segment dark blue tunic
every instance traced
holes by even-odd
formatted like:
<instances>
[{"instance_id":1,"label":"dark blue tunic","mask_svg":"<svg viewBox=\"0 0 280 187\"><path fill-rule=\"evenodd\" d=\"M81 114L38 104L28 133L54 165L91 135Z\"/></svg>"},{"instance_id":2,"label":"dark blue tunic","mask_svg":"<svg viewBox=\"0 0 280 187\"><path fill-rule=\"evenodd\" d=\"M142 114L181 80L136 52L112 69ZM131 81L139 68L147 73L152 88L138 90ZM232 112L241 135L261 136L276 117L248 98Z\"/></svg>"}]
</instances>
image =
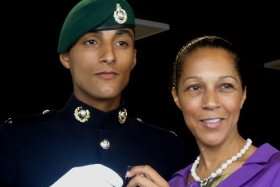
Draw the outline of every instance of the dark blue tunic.
<instances>
[{"instance_id":1,"label":"dark blue tunic","mask_svg":"<svg viewBox=\"0 0 280 187\"><path fill-rule=\"evenodd\" d=\"M111 168L123 177L128 166L147 164L155 168L161 175L167 179L176 171L184 166L186 160L182 143L177 136L170 132L148 124L139 121L133 118L128 118L124 124L120 124L118 120L118 115L119 109L109 112L105 112L99 111L83 103L72 97L63 110L42 115L26 120L20 120L14 124L1 127L0 134L0 186L41 187L50 186L73 167L99 163ZM83 124L74 118L74 111L79 105L90 110L91 118ZM109 149L101 148L100 143L105 140L111 143Z\"/></svg>"}]
</instances>

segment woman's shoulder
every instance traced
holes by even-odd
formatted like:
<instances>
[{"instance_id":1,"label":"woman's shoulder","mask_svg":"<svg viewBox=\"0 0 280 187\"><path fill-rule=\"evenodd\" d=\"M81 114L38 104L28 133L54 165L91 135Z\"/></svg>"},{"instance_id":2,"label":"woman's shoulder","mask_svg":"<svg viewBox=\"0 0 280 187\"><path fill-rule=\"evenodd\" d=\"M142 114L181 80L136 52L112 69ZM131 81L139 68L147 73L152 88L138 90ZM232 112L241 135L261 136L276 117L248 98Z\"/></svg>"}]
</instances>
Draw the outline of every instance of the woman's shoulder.
<instances>
[{"instance_id":1,"label":"woman's shoulder","mask_svg":"<svg viewBox=\"0 0 280 187\"><path fill-rule=\"evenodd\" d=\"M255 164L262 168L262 173L270 173L271 176L271 172L272 173L280 175L280 151L269 143L265 143L259 147L250 159L249 158L248 164Z\"/></svg>"},{"instance_id":2,"label":"woman's shoulder","mask_svg":"<svg viewBox=\"0 0 280 187\"><path fill-rule=\"evenodd\" d=\"M276 148L270 144L269 143L265 143L258 147L254 153L251 156L246 163L247 164L256 164L260 165L264 167L269 167L270 165L279 164L280 164L280 151Z\"/></svg>"},{"instance_id":3,"label":"woman's shoulder","mask_svg":"<svg viewBox=\"0 0 280 187\"><path fill-rule=\"evenodd\" d=\"M263 159L267 161L267 164L278 164L276 163L280 164L280 151L275 147L268 143L264 143L266 144L261 145L257 150L259 157L263 157Z\"/></svg>"},{"instance_id":4,"label":"woman's shoulder","mask_svg":"<svg viewBox=\"0 0 280 187\"><path fill-rule=\"evenodd\" d=\"M260 170L256 176L252 181L252 183L253 181L255 186L268 186L275 187L280 185L280 152L277 148L267 143L265 144L264 144L258 148L255 154L255 159L257 166Z\"/></svg>"},{"instance_id":5,"label":"woman's shoulder","mask_svg":"<svg viewBox=\"0 0 280 187\"><path fill-rule=\"evenodd\" d=\"M276 148L269 144L267 145L269 145L271 150L272 150L272 154L271 154L269 159L267 163L267 164L271 169L271 167L276 169L280 177L280 151Z\"/></svg>"},{"instance_id":6,"label":"woman's shoulder","mask_svg":"<svg viewBox=\"0 0 280 187\"><path fill-rule=\"evenodd\" d=\"M184 179L186 179L190 172L190 169L192 164L190 164L185 167L174 173L172 177L169 181L169 183L171 187L176 186L184 186L183 184L187 181Z\"/></svg>"}]
</instances>

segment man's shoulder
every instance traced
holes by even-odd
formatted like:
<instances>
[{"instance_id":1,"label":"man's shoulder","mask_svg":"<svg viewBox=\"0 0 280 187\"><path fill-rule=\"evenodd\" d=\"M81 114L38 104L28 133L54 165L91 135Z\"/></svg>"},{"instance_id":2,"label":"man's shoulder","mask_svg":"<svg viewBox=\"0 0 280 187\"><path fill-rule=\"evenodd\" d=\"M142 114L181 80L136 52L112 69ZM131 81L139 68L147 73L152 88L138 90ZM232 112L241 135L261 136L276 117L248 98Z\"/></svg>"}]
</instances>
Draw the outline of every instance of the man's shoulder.
<instances>
[{"instance_id":1,"label":"man's shoulder","mask_svg":"<svg viewBox=\"0 0 280 187\"><path fill-rule=\"evenodd\" d=\"M172 130L159 126L159 125L147 122L140 118L131 118L129 121L130 124L132 124L132 126L138 128L138 130L142 131L146 131L152 133L160 134L161 135L165 135L169 136L176 137L178 136L176 132Z\"/></svg>"},{"instance_id":2,"label":"man's shoulder","mask_svg":"<svg viewBox=\"0 0 280 187\"><path fill-rule=\"evenodd\" d=\"M1 122L0 129L5 130L14 129L18 129L32 127L41 125L46 122L53 120L56 113L58 113L55 111L45 110L40 113L36 113L31 115L13 116L9 117L3 121Z\"/></svg>"}]
</instances>

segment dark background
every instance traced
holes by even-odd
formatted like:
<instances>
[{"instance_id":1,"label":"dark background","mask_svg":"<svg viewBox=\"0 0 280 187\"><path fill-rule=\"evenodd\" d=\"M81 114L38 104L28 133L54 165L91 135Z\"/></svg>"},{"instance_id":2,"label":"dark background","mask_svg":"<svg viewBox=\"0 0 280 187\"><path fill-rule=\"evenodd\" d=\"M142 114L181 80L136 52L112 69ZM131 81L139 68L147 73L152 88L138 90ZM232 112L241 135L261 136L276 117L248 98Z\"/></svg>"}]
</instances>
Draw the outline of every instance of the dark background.
<instances>
[{"instance_id":1,"label":"dark background","mask_svg":"<svg viewBox=\"0 0 280 187\"><path fill-rule=\"evenodd\" d=\"M241 114L240 127L242 134L253 139L255 144L259 145L264 142L269 142L280 149L280 141L278 128L280 111L278 108L280 104L280 71L264 69L263 63L280 58L279 43L280 41L277 12L272 9L273 5L268 2L259 9L254 6L247 6L228 1L218 6L213 4L198 1L194 4L183 0L162 1L142 0L129 0L135 11L137 17L147 19L169 23L171 27L170 31L137 42L138 52L138 62L137 67L132 74L132 79L125 93L130 108L129 112L135 114L147 121L172 130L183 132L186 141L194 143L190 133L186 130L180 113L172 102L168 89L171 74L171 69L176 53L184 43L194 37L209 34L214 34L222 36L228 39L238 46L243 56L243 60L250 68L246 75L248 82L248 97L246 105ZM39 113L45 109L55 110L61 108L71 94L71 79L69 73L62 67L58 61L56 50L58 35L63 21L70 8L78 1L70 0L48 1L14 1L2 3L1 8L6 10L0 12L1 20L1 72L0 76L1 90L1 104L0 119L4 120L9 117L16 117Z\"/></svg>"}]
</instances>

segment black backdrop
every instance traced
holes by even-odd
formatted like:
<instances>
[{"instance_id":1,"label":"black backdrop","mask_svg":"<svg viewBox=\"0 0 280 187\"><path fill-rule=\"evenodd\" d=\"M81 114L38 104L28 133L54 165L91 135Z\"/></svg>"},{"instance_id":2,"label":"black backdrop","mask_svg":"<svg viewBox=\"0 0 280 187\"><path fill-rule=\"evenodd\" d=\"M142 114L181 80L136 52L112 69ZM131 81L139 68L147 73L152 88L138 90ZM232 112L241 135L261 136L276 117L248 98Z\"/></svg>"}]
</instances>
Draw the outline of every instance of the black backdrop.
<instances>
[{"instance_id":1,"label":"black backdrop","mask_svg":"<svg viewBox=\"0 0 280 187\"><path fill-rule=\"evenodd\" d=\"M244 57L244 63L248 63L251 69L247 72L248 86L248 99L245 107L241 115L240 126L242 134L246 137L251 137L257 145L269 141L280 149L280 140L278 136L279 116L280 93L279 89L280 71L263 69L263 63L280 57L279 45L280 39L276 13L266 5L259 9L228 1L222 5L206 4L202 1L194 4L183 0L164 1L140 0L128 0L135 9L136 17L169 23L171 27L170 31L137 42L138 52L138 64L132 75L132 79L125 93L130 109L130 113L136 114L146 121L155 123L161 127L183 132L186 140L194 143L190 134L185 128L181 115L173 103L168 89L172 63L179 48L188 40L194 37L207 34L216 34L225 37L238 45ZM56 109L61 108L71 94L71 79L68 72L59 64L56 52L57 39L62 22L68 11L77 1L73 0L41 1L19 1L3 2L1 7L7 11L1 11L1 72L0 76L1 86L1 104L0 119L4 120L8 117L15 117L39 113L45 109Z\"/></svg>"}]
</instances>

